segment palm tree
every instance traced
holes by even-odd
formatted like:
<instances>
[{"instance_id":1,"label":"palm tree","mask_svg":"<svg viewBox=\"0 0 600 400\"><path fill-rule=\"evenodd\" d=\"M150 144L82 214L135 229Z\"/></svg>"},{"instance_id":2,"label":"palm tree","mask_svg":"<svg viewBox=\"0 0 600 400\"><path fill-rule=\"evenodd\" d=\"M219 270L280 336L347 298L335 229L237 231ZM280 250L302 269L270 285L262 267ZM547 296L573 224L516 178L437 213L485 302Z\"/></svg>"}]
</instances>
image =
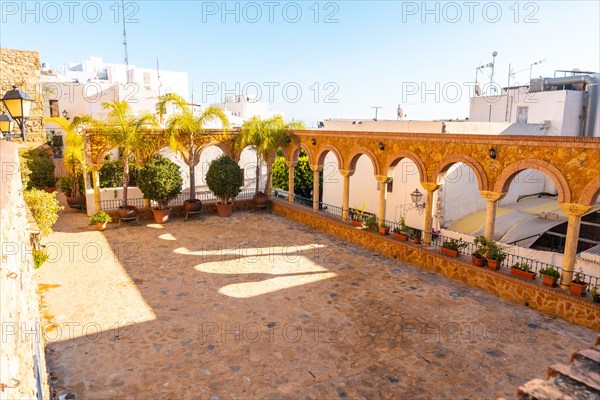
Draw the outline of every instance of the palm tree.
<instances>
[{"instance_id":1,"label":"palm tree","mask_svg":"<svg viewBox=\"0 0 600 400\"><path fill-rule=\"evenodd\" d=\"M276 115L271 118L263 120L256 116L252 117L243 124L241 128L240 136L236 142L236 146L240 152L248 146L251 146L255 152L257 160L256 167L256 179L255 194L258 195L260 191L260 183L261 169L263 162L267 162L267 175L266 188L270 187L271 177L271 158L274 152L280 147L284 147L288 144L290 140L294 139L293 135L286 133L290 130L299 129L306 129L302 122L293 120L286 124L281 115Z\"/></svg>"},{"instance_id":2,"label":"palm tree","mask_svg":"<svg viewBox=\"0 0 600 400\"><path fill-rule=\"evenodd\" d=\"M80 182L80 176L86 172L86 167L84 151L84 139L78 129L82 125L88 120L84 118L76 117L70 122L66 119L62 117L47 117L44 121L58 125L65 133L65 146L63 154L63 161L65 168L70 172L70 193L64 193L70 197L76 197L81 193Z\"/></svg>"},{"instance_id":3,"label":"palm tree","mask_svg":"<svg viewBox=\"0 0 600 400\"><path fill-rule=\"evenodd\" d=\"M137 115L134 114L129 104L125 101L102 102L103 109L108 110L107 120L100 122L100 129L106 132L109 142L115 147L119 148L120 156L123 161L123 176L122 180L123 192L123 208L128 208L128 203L127 188L129 181L129 163L131 158L134 158L136 149L144 144L145 135L158 126L157 119L155 115L148 112L144 112Z\"/></svg>"},{"instance_id":4,"label":"palm tree","mask_svg":"<svg viewBox=\"0 0 600 400\"><path fill-rule=\"evenodd\" d=\"M212 135L207 133L205 129L205 125L212 122L220 121L222 126L222 132L225 133L229 127L229 122L223 110L217 107L213 106L208 107L198 114L195 114L183 97L174 93L167 93L159 98L159 101L156 106L158 114L165 115L167 104L171 103L177 108L178 112L170 117L166 123L166 129L169 136L170 147L174 151L180 153L185 163L189 168L190 183L189 200L195 200L195 166L199 163L201 147L197 144L207 143L216 138Z\"/></svg>"}]
</instances>

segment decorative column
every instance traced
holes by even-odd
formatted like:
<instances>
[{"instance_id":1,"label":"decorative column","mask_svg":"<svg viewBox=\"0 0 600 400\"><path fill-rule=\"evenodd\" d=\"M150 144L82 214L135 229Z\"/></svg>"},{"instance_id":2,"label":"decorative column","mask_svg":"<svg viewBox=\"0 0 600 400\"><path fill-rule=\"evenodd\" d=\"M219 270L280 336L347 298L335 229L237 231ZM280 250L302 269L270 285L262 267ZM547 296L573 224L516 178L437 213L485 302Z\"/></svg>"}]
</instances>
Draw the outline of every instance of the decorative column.
<instances>
[{"instance_id":1,"label":"decorative column","mask_svg":"<svg viewBox=\"0 0 600 400\"><path fill-rule=\"evenodd\" d=\"M563 259L562 272L560 284L561 289L569 289L571 281L572 281L579 236L581 219L582 215L589 211L590 207L573 203L560 203L560 207L568 214L568 224Z\"/></svg>"},{"instance_id":2,"label":"decorative column","mask_svg":"<svg viewBox=\"0 0 600 400\"><path fill-rule=\"evenodd\" d=\"M92 166L91 171L92 169L92 180L94 192L94 199L95 209L97 213L101 209L100 192L99 171L99 167L95 166Z\"/></svg>"},{"instance_id":3,"label":"decorative column","mask_svg":"<svg viewBox=\"0 0 600 400\"><path fill-rule=\"evenodd\" d=\"M386 211L386 202L387 188L387 184L389 180L388 176L376 175L375 177L377 181L380 185L379 202L378 225L381 228L384 223Z\"/></svg>"},{"instance_id":4,"label":"decorative column","mask_svg":"<svg viewBox=\"0 0 600 400\"><path fill-rule=\"evenodd\" d=\"M431 244L432 238L432 224L433 220L432 216L433 200L433 193L441 187L437 183L429 182L421 182L422 187L426 190L425 215L423 233L423 242L428 245Z\"/></svg>"},{"instance_id":5,"label":"decorative column","mask_svg":"<svg viewBox=\"0 0 600 400\"><path fill-rule=\"evenodd\" d=\"M288 200L291 204L292 203L294 202L294 168L296 164L296 162L289 162L285 161L288 167Z\"/></svg>"},{"instance_id":6,"label":"decorative column","mask_svg":"<svg viewBox=\"0 0 600 400\"><path fill-rule=\"evenodd\" d=\"M495 223L497 204L498 200L502 199L507 193L503 193L488 191L479 191L481 197L487 201L486 215L484 236L487 241L492 241L494 237Z\"/></svg>"},{"instance_id":7,"label":"decorative column","mask_svg":"<svg viewBox=\"0 0 600 400\"><path fill-rule=\"evenodd\" d=\"M318 211L319 209L319 200L320 184L319 186L320 171L322 171L323 167L324 166L316 165L310 165L310 168L313 172L313 210Z\"/></svg>"},{"instance_id":8,"label":"decorative column","mask_svg":"<svg viewBox=\"0 0 600 400\"><path fill-rule=\"evenodd\" d=\"M345 222L348 218L349 201L349 197L350 175L351 177L355 171L348 170L339 170L340 175L342 175L343 179L343 186L342 209L342 218Z\"/></svg>"}]
</instances>

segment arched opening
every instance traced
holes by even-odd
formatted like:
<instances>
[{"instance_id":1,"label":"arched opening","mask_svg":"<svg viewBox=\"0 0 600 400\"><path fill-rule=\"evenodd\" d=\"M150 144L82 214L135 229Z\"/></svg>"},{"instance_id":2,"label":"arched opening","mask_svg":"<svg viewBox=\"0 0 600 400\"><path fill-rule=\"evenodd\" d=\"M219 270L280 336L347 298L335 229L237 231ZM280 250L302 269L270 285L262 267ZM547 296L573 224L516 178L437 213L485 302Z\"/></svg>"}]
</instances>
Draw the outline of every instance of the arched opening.
<instances>
[{"instance_id":1,"label":"arched opening","mask_svg":"<svg viewBox=\"0 0 600 400\"><path fill-rule=\"evenodd\" d=\"M359 211L364 210L365 215L371 215L376 216L379 208L379 184L375 178L376 173L379 169L375 158L368 153L357 152L349 158L349 170L354 172L350 178L349 193L349 200L348 205L350 210L355 209Z\"/></svg>"},{"instance_id":2,"label":"arched opening","mask_svg":"<svg viewBox=\"0 0 600 400\"><path fill-rule=\"evenodd\" d=\"M393 222L399 223L403 220L408 229L423 230L423 207L416 207L411 198L411 194L416 188L422 193L424 192L420 182L426 180L426 174L417 156L414 160L405 156L398 156L391 161L387 169L387 175L389 179L387 184L386 219Z\"/></svg>"},{"instance_id":3,"label":"arched opening","mask_svg":"<svg viewBox=\"0 0 600 400\"><path fill-rule=\"evenodd\" d=\"M249 190L256 191L256 184L258 178L259 188L260 191L264 191L267 178L267 165L264 161L257 171L257 158L256 153L252 146L247 146L240 154L240 158L238 163L240 167L244 172L244 189Z\"/></svg>"},{"instance_id":4,"label":"arched opening","mask_svg":"<svg viewBox=\"0 0 600 400\"><path fill-rule=\"evenodd\" d=\"M222 147L214 144L209 144L202 147L199 154L199 161L195 168L195 173L196 193L205 193L209 192L206 182L205 177L211 162L222 155L227 153L224 152Z\"/></svg>"},{"instance_id":5,"label":"arched opening","mask_svg":"<svg viewBox=\"0 0 600 400\"><path fill-rule=\"evenodd\" d=\"M333 213L341 217L341 210L343 202L343 178L339 171L342 167L339 155L334 150L326 149L319 154L318 161L318 165L322 166L320 173L320 203L322 203L321 210L324 206L328 212Z\"/></svg>"},{"instance_id":6,"label":"arched opening","mask_svg":"<svg viewBox=\"0 0 600 400\"><path fill-rule=\"evenodd\" d=\"M294 187L293 193L295 202L305 205L312 205L313 174L310 168L310 160L309 156L303 148L298 148L292 157L296 162L294 169ZM274 196L279 197L288 198L290 190L289 183L289 169L285 157L285 153L283 149L279 148L274 159L272 176Z\"/></svg>"}]
</instances>

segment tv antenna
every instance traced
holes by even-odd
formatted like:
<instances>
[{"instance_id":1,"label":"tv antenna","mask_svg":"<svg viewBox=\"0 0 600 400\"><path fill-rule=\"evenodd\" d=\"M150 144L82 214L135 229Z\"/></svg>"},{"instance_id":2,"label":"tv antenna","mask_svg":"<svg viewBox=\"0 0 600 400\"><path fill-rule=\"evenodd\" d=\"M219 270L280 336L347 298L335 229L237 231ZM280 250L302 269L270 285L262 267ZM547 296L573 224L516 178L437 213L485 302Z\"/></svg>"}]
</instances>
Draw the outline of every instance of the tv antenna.
<instances>
[{"instance_id":1,"label":"tv antenna","mask_svg":"<svg viewBox=\"0 0 600 400\"><path fill-rule=\"evenodd\" d=\"M124 0L121 0L122 15L123 23L123 37L124 55L124 59L126 66L126 71L127 83L129 83L129 70L128 53L127 38L126 31L125 10L124 4Z\"/></svg>"},{"instance_id":2,"label":"tv antenna","mask_svg":"<svg viewBox=\"0 0 600 400\"><path fill-rule=\"evenodd\" d=\"M372 107L370 108L375 109L375 116L374 121L377 121L378 119L378 110L382 108L381 106L376 106L378 107Z\"/></svg>"},{"instance_id":3,"label":"tv antenna","mask_svg":"<svg viewBox=\"0 0 600 400\"><path fill-rule=\"evenodd\" d=\"M397 120L401 120L404 116L404 111L401 106L402 105L398 105L397 110Z\"/></svg>"}]
</instances>

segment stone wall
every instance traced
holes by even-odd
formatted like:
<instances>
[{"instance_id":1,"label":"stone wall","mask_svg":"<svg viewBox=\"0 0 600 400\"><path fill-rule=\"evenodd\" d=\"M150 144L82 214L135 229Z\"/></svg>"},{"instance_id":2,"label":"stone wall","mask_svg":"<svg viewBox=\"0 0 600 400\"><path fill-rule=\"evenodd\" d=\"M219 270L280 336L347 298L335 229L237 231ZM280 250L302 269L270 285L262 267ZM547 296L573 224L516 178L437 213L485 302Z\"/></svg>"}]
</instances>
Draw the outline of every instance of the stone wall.
<instances>
[{"instance_id":1,"label":"stone wall","mask_svg":"<svg viewBox=\"0 0 600 400\"><path fill-rule=\"evenodd\" d=\"M0 154L2 177L0 181L0 251L1 255L0 282L0 399L33 399L38 397L38 375L44 399L49 399L49 393L43 342L40 327L39 300L37 289L37 281L30 250L29 241L30 236L24 203L22 195L16 143L0 141Z\"/></svg>"},{"instance_id":2,"label":"stone wall","mask_svg":"<svg viewBox=\"0 0 600 400\"><path fill-rule=\"evenodd\" d=\"M36 101L32 105L30 116L26 123L27 129L27 142L44 142L46 141L43 123L43 100L40 81L40 66L39 53L34 51L30 51L0 48L0 97L4 96L7 91L12 89L12 85L16 85ZM14 133L20 133L19 128L15 125ZM0 104L0 112L5 110L3 104Z\"/></svg>"},{"instance_id":3,"label":"stone wall","mask_svg":"<svg viewBox=\"0 0 600 400\"><path fill-rule=\"evenodd\" d=\"M473 266L465 260L457 259L442 255L435 248L428 249L422 246L396 240L390 236L384 236L356 228L342 221L297 205L292 205L283 201L274 200L272 206L273 212L316 229L359 245L382 254L452 278L501 297L532 308L550 315L562 318L568 321L600 331L600 306L584 299L575 297L560 290L542 286L513 277L507 274Z\"/></svg>"}]
</instances>

